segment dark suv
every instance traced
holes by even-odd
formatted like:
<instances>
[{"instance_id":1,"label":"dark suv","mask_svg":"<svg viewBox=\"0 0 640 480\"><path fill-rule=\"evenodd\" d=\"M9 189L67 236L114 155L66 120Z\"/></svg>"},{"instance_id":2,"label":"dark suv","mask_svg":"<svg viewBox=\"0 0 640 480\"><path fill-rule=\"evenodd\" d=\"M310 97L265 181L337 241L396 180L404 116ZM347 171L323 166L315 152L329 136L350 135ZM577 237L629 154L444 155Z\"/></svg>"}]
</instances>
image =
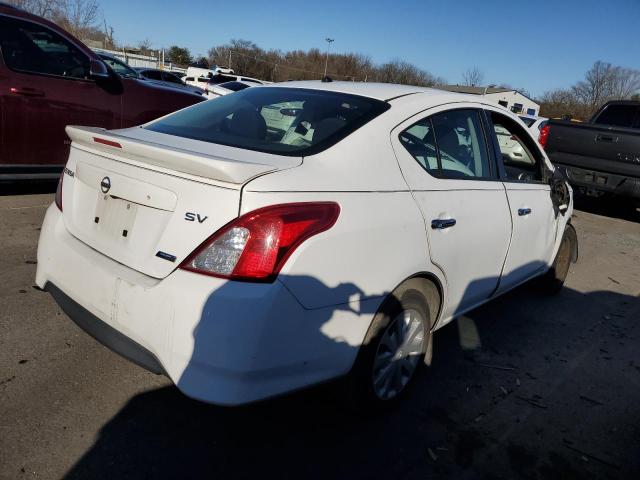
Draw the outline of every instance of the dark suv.
<instances>
[{"instance_id":1,"label":"dark suv","mask_svg":"<svg viewBox=\"0 0 640 480\"><path fill-rule=\"evenodd\" d=\"M165 87L140 79L119 75L80 41L51 22L17 8L0 3L0 180L36 178L57 178L68 157L69 142L64 129L69 124L104 127L108 129L123 128L144 123L176 110L206 100L202 95Z\"/></svg>"}]
</instances>

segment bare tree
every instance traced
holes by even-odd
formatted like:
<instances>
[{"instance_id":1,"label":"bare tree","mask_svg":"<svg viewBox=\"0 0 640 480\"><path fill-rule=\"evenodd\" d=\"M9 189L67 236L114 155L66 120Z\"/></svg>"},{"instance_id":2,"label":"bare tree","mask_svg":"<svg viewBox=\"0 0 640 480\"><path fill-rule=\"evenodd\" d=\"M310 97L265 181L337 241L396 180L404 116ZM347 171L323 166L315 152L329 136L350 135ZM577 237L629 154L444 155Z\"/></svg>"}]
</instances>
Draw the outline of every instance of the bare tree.
<instances>
[{"instance_id":1,"label":"bare tree","mask_svg":"<svg viewBox=\"0 0 640 480\"><path fill-rule=\"evenodd\" d=\"M71 33L77 36L83 36L90 28L95 28L99 12L99 7L98 0L65 0L64 18L68 24L67 28L69 29Z\"/></svg>"},{"instance_id":2,"label":"bare tree","mask_svg":"<svg viewBox=\"0 0 640 480\"><path fill-rule=\"evenodd\" d=\"M611 85L611 96L616 99L625 99L630 98L635 94L640 91L640 71L621 67L615 67Z\"/></svg>"},{"instance_id":3,"label":"bare tree","mask_svg":"<svg viewBox=\"0 0 640 480\"><path fill-rule=\"evenodd\" d=\"M89 37L95 38L100 32L98 25L99 5L98 0L10 0L10 3L30 12L54 21L74 35L80 38Z\"/></svg>"},{"instance_id":4,"label":"bare tree","mask_svg":"<svg viewBox=\"0 0 640 480\"><path fill-rule=\"evenodd\" d=\"M9 0L8 3L32 13L47 18L51 18L59 12L63 10L65 6L66 0Z\"/></svg>"},{"instance_id":5,"label":"bare tree","mask_svg":"<svg viewBox=\"0 0 640 480\"><path fill-rule=\"evenodd\" d=\"M474 67L466 70L462 75L463 81L463 85L470 86L477 86L481 85L484 79L484 74L478 67Z\"/></svg>"},{"instance_id":6,"label":"bare tree","mask_svg":"<svg viewBox=\"0 0 640 480\"><path fill-rule=\"evenodd\" d=\"M580 102L588 106L591 110L595 110L601 103L604 103L611 94L611 88L614 76L614 67L609 63L597 61L585 75L585 79L576 83L572 88L573 93Z\"/></svg>"},{"instance_id":7,"label":"bare tree","mask_svg":"<svg viewBox=\"0 0 640 480\"><path fill-rule=\"evenodd\" d=\"M138 42L137 48L139 49L142 54L147 55L154 54L153 50L152 49L151 41L147 38L144 39Z\"/></svg>"}]
</instances>

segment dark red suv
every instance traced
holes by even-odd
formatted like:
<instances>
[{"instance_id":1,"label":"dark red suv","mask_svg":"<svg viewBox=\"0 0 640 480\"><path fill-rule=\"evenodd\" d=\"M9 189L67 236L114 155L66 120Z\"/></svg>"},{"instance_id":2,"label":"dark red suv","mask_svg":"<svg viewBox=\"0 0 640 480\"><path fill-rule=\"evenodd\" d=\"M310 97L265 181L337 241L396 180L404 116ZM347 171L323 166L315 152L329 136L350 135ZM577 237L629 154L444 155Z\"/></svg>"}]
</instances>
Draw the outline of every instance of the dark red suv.
<instances>
[{"instance_id":1,"label":"dark red suv","mask_svg":"<svg viewBox=\"0 0 640 480\"><path fill-rule=\"evenodd\" d=\"M68 124L104 127L108 129L123 128L141 124L179 109L206 100L202 95L160 86L140 78L130 78L119 74L105 64L100 57L71 35L49 21L5 4L0 4L0 180L36 178L57 178L68 157L69 142L64 129Z\"/></svg>"}]
</instances>

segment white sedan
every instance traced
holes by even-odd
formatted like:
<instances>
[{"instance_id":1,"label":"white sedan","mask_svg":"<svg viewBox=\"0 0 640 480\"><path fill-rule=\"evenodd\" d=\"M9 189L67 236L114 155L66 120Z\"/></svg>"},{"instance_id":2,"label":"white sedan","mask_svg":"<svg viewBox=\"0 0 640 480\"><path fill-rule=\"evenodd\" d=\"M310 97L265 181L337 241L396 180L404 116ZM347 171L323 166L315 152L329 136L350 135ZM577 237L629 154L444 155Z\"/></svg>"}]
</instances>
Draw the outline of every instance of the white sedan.
<instances>
[{"instance_id":1,"label":"white sedan","mask_svg":"<svg viewBox=\"0 0 640 480\"><path fill-rule=\"evenodd\" d=\"M572 260L577 259L577 239L570 221L573 206L569 187L554 171L544 152L515 116L478 97L410 86L344 82L289 82L284 84L248 89L185 109L139 127L109 131L92 127L67 127L72 145L55 200L44 218L38 249L37 285L51 293L70 318L105 345L149 370L167 375L184 394L213 404L242 405L346 375L350 397L366 407L387 405L401 395L421 367L430 363L434 331L460 315L536 276L549 292L561 288ZM532 162L512 163L500 150L496 129L511 132Z\"/></svg>"},{"instance_id":2,"label":"white sedan","mask_svg":"<svg viewBox=\"0 0 640 480\"><path fill-rule=\"evenodd\" d=\"M538 140L540 144L544 147L549 133L549 127L548 123L549 119L544 117L540 117L525 115L519 115L520 118L530 131L531 135Z\"/></svg>"}]
</instances>

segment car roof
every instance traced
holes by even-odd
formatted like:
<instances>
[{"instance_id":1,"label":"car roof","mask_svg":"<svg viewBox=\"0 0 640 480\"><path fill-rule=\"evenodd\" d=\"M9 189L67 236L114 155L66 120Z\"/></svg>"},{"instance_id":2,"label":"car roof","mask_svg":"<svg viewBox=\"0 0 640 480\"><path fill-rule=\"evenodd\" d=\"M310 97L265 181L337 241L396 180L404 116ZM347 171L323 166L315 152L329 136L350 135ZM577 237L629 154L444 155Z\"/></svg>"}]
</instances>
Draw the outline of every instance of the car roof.
<instances>
[{"instance_id":1,"label":"car roof","mask_svg":"<svg viewBox=\"0 0 640 480\"><path fill-rule=\"evenodd\" d=\"M422 93L434 95L440 95L447 92L431 88L421 87L406 85L382 83L359 82L339 81L324 82L319 80L311 81L293 81L270 84L269 86L312 89L337 92L363 96L384 101L416 93Z\"/></svg>"}]
</instances>

